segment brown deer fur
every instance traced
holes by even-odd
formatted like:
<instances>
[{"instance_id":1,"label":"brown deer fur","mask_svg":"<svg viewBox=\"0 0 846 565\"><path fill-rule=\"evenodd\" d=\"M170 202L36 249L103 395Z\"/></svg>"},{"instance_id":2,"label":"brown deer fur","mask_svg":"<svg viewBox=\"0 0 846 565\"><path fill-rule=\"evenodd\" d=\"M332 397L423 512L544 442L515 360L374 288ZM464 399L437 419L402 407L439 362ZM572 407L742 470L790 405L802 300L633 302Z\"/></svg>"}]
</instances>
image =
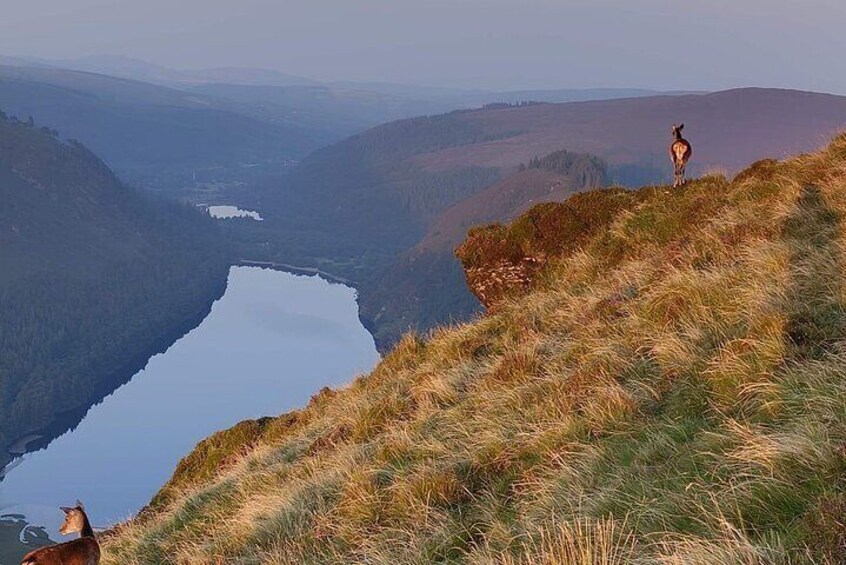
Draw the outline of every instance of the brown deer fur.
<instances>
[{"instance_id":1,"label":"brown deer fur","mask_svg":"<svg viewBox=\"0 0 846 565\"><path fill-rule=\"evenodd\" d=\"M100 560L100 549L82 503L78 501L73 508L62 507L61 509L65 514L65 520L60 528L60 534L65 535L80 532L80 538L68 542L38 549L29 553L23 558L21 565L98 565Z\"/></svg>"},{"instance_id":2,"label":"brown deer fur","mask_svg":"<svg viewBox=\"0 0 846 565\"><path fill-rule=\"evenodd\" d=\"M684 127L684 123L679 125L673 125L672 132L674 139L670 147L670 155L674 168L674 178L673 187L679 187L685 183L685 170L692 154L692 147L690 143L682 137L681 132Z\"/></svg>"}]
</instances>

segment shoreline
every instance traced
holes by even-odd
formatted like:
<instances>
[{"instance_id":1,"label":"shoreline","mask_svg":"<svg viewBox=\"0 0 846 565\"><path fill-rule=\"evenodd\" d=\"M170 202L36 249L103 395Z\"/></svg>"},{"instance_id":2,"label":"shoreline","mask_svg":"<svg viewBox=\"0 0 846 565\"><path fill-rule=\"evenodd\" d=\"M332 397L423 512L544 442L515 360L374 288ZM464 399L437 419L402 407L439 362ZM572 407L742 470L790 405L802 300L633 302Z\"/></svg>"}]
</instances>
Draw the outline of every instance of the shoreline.
<instances>
[{"instance_id":1,"label":"shoreline","mask_svg":"<svg viewBox=\"0 0 846 565\"><path fill-rule=\"evenodd\" d=\"M171 330L162 334L141 351L131 356L113 371L109 372L102 385L92 391L91 400L87 405L73 407L57 413L51 421L42 426L31 429L7 442L0 451L0 482L16 461L23 456L47 447L55 439L77 427L91 408L101 403L119 388L126 384L139 372L144 369L151 358L166 351L177 342L200 325L210 313L213 305L223 296L228 285L228 271L223 283L218 285L213 294L213 298L207 301L199 311L187 316ZM25 441L25 447L23 451L16 449Z\"/></svg>"},{"instance_id":2,"label":"shoreline","mask_svg":"<svg viewBox=\"0 0 846 565\"><path fill-rule=\"evenodd\" d=\"M265 268L289 273L297 275L318 276L332 283L340 284L354 288L356 288L356 282L325 271L315 267L304 267L270 261L261 261L245 259L239 259L237 266Z\"/></svg>"}]
</instances>

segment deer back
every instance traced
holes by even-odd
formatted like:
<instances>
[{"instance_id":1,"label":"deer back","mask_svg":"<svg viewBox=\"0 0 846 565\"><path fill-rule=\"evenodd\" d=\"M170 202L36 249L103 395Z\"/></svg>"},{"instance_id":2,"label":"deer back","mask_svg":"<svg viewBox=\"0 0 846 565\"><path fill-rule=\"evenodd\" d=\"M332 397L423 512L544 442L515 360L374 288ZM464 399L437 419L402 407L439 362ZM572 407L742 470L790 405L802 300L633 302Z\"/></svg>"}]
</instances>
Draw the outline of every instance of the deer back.
<instances>
[{"instance_id":1,"label":"deer back","mask_svg":"<svg viewBox=\"0 0 846 565\"><path fill-rule=\"evenodd\" d=\"M689 142L683 139L673 141L670 148L670 153L673 163L684 163L688 161L692 153L692 148Z\"/></svg>"},{"instance_id":2,"label":"deer back","mask_svg":"<svg viewBox=\"0 0 846 565\"><path fill-rule=\"evenodd\" d=\"M55 545L38 549L27 554L22 561L20 565L98 565L100 560L100 550L98 542L93 537L84 537L78 539Z\"/></svg>"}]
</instances>

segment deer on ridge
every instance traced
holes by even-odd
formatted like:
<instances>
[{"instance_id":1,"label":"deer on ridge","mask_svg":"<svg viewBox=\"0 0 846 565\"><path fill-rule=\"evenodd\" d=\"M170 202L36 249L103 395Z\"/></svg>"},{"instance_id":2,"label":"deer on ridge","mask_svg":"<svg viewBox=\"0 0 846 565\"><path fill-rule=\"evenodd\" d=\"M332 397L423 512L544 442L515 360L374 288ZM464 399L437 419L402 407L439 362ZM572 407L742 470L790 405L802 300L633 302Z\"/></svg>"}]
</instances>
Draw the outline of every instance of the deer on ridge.
<instances>
[{"instance_id":1,"label":"deer on ridge","mask_svg":"<svg viewBox=\"0 0 846 565\"><path fill-rule=\"evenodd\" d=\"M677 188L685 183L685 170L692 154L692 147L690 143L682 137L681 131L684 129L684 123L672 126L672 134L674 139L670 147L670 154L671 160L674 166L674 177L673 188Z\"/></svg>"}]
</instances>

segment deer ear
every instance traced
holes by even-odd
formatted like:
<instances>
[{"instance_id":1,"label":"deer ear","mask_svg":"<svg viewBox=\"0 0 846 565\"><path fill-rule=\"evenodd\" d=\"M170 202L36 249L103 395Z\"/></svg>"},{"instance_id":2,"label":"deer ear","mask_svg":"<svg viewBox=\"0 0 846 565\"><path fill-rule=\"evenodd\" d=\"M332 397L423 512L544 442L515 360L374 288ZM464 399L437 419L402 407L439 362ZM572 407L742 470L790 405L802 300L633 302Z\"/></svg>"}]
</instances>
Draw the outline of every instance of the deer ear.
<instances>
[{"instance_id":1,"label":"deer ear","mask_svg":"<svg viewBox=\"0 0 846 565\"><path fill-rule=\"evenodd\" d=\"M60 509L63 513L68 514L70 514L74 510L73 508L65 507L60 507Z\"/></svg>"},{"instance_id":2,"label":"deer ear","mask_svg":"<svg viewBox=\"0 0 846 565\"><path fill-rule=\"evenodd\" d=\"M684 129L684 123L683 123L679 125L679 130L680 130Z\"/></svg>"},{"instance_id":3,"label":"deer ear","mask_svg":"<svg viewBox=\"0 0 846 565\"><path fill-rule=\"evenodd\" d=\"M77 508L84 511L85 509L83 503L78 499L77 498L76 504L76 508Z\"/></svg>"}]
</instances>

